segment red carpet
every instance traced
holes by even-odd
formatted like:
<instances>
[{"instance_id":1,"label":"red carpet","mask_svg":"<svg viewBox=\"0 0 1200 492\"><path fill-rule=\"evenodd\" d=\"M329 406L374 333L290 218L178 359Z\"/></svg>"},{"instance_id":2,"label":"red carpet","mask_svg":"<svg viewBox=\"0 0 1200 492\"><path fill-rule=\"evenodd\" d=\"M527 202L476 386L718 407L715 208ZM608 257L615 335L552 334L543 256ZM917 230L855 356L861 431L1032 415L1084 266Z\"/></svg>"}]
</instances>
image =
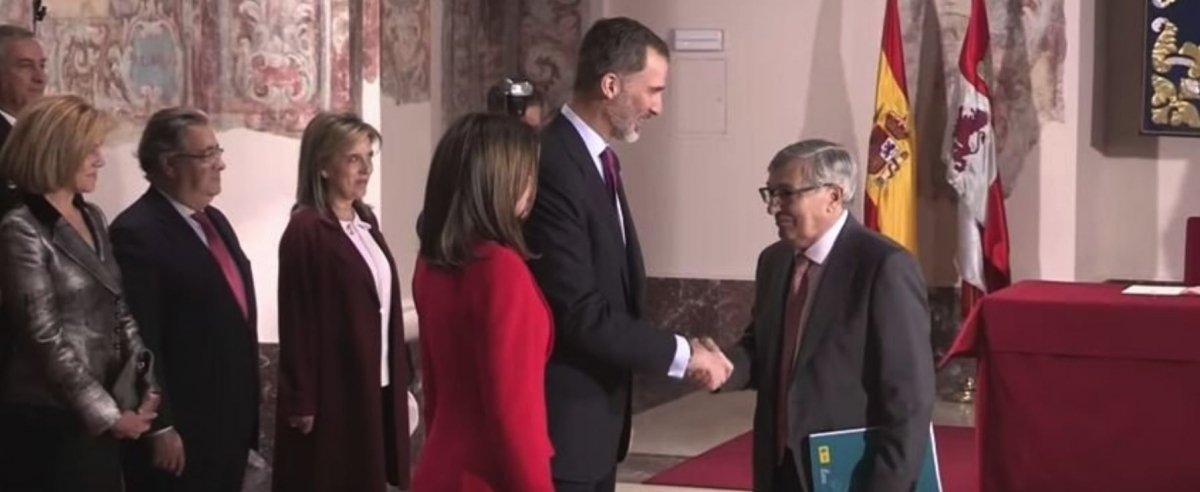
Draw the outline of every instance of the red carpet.
<instances>
[{"instance_id":1,"label":"red carpet","mask_svg":"<svg viewBox=\"0 0 1200 492\"><path fill-rule=\"evenodd\" d=\"M752 436L749 432L662 472L648 480L645 484L680 486L735 490L750 490L752 486L751 456L752 452ZM935 426L941 478L944 492L977 492L977 467L974 428Z\"/></svg>"}]
</instances>

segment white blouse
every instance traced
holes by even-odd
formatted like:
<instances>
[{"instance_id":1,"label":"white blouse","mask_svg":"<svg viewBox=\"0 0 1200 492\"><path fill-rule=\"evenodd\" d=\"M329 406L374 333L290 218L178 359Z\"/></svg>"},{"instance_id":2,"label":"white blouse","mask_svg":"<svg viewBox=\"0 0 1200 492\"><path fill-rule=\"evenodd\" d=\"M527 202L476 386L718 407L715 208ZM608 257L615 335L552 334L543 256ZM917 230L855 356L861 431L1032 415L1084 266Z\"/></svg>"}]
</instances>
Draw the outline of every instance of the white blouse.
<instances>
[{"instance_id":1,"label":"white blouse","mask_svg":"<svg viewBox=\"0 0 1200 492\"><path fill-rule=\"evenodd\" d=\"M381 247L370 234L371 226L360 219L356 213L351 221L339 221L344 231L356 248L369 268L374 279L377 293L380 300L381 338L381 387L387 387L390 381L388 350L389 322L391 311L392 272L388 260Z\"/></svg>"}]
</instances>

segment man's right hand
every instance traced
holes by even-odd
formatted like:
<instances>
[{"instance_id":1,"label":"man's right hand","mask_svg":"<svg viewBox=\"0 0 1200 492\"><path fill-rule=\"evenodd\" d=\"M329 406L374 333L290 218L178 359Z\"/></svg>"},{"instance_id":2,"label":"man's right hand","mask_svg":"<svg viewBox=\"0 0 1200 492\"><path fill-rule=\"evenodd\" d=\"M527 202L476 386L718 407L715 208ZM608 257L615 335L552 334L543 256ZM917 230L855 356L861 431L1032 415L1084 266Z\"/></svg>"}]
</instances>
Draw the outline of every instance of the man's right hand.
<instances>
[{"instance_id":1,"label":"man's right hand","mask_svg":"<svg viewBox=\"0 0 1200 492\"><path fill-rule=\"evenodd\" d=\"M307 435L312 431L314 424L315 416L311 415L306 416L289 417L288 421L290 427L297 430L302 434Z\"/></svg>"},{"instance_id":2,"label":"man's right hand","mask_svg":"<svg viewBox=\"0 0 1200 492\"><path fill-rule=\"evenodd\" d=\"M175 429L169 429L162 433L149 438L152 451L152 461L154 466L177 477L181 476L185 467L185 452L181 437Z\"/></svg>"},{"instance_id":3,"label":"man's right hand","mask_svg":"<svg viewBox=\"0 0 1200 492\"><path fill-rule=\"evenodd\" d=\"M707 337L702 339L694 338L690 340L692 355L687 368L687 378L710 391L716 391L722 386L732 373L733 366L713 340Z\"/></svg>"}]
</instances>

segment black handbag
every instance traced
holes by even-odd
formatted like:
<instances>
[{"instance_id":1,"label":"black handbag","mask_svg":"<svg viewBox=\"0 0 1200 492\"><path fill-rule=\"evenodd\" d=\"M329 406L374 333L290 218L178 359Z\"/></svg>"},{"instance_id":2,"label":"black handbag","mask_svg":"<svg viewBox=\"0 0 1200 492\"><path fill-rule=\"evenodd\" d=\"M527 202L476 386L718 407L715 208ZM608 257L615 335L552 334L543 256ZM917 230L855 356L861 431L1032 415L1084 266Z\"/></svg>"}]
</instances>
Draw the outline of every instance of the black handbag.
<instances>
[{"instance_id":1,"label":"black handbag","mask_svg":"<svg viewBox=\"0 0 1200 492\"><path fill-rule=\"evenodd\" d=\"M153 370L153 354L147 350L143 350L127 359L116 379L111 392L119 408L123 411L135 411L149 388L147 375Z\"/></svg>"}]
</instances>

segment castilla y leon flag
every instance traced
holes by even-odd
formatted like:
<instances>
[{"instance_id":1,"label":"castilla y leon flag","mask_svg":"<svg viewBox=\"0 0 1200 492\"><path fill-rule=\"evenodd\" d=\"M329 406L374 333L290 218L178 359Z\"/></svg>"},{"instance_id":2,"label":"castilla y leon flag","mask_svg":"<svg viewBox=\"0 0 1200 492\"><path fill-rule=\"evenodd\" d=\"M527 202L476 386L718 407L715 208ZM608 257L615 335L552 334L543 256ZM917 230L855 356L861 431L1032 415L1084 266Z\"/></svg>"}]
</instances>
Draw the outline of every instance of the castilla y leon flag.
<instances>
[{"instance_id":1,"label":"castilla y leon flag","mask_svg":"<svg viewBox=\"0 0 1200 492\"><path fill-rule=\"evenodd\" d=\"M958 195L959 242L957 264L962 281L962 311L965 317L982 295L1010 285L1011 281L1008 234L1005 215L1003 190L996 160L996 145L988 80L990 69L988 57L989 45L989 30L984 0L973 0L969 21L959 61L960 74L956 86L957 111L952 114L953 130L949 137L946 156L947 178Z\"/></svg>"},{"instance_id":2,"label":"castilla y leon flag","mask_svg":"<svg viewBox=\"0 0 1200 492\"><path fill-rule=\"evenodd\" d=\"M865 222L868 227L891 238L915 254L917 247L916 196L916 142L913 121L907 94L906 75L897 4L897 0L888 0L886 6L878 71L874 120L867 153L866 201L864 210Z\"/></svg>"}]
</instances>

